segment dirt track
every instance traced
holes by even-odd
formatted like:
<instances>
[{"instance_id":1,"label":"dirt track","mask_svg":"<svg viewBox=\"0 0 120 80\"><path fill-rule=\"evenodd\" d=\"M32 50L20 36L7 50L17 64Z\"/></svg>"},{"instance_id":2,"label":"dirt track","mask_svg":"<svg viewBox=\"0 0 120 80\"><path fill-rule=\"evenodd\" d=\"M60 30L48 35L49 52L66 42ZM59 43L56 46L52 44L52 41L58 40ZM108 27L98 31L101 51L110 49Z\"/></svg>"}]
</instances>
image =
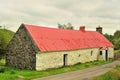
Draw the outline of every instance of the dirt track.
<instances>
[{"instance_id":1,"label":"dirt track","mask_svg":"<svg viewBox=\"0 0 120 80\"><path fill-rule=\"evenodd\" d=\"M101 75L105 73L114 67L118 64L120 64L120 61L114 61L114 62L107 64L99 66L94 67L81 70L70 72L60 74L56 75L54 75L46 77L34 79L32 80L89 80L91 78Z\"/></svg>"}]
</instances>

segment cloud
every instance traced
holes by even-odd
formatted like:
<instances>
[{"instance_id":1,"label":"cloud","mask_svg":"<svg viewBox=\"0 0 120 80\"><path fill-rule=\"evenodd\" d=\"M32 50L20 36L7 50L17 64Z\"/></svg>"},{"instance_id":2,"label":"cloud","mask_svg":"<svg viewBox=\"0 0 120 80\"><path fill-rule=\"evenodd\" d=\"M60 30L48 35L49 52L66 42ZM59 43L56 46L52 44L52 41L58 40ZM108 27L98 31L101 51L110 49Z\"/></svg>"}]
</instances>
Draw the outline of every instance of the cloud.
<instances>
[{"instance_id":1,"label":"cloud","mask_svg":"<svg viewBox=\"0 0 120 80\"><path fill-rule=\"evenodd\" d=\"M21 23L25 23L37 25L41 25L52 26L57 27L57 23L65 24L69 22L73 24L75 27L75 29L78 29L80 25L86 25L88 29L93 30L99 25L103 26L104 30L104 33L107 33L105 32L112 34L117 30L120 24L120 7L119 5L120 1L118 0L108 0L110 1L104 0L54 0L50 1L46 0L3 0L2 2L1 0L0 7L1 12L0 15L0 24L9 27L10 30L16 31L20 25Z\"/></svg>"}]
</instances>

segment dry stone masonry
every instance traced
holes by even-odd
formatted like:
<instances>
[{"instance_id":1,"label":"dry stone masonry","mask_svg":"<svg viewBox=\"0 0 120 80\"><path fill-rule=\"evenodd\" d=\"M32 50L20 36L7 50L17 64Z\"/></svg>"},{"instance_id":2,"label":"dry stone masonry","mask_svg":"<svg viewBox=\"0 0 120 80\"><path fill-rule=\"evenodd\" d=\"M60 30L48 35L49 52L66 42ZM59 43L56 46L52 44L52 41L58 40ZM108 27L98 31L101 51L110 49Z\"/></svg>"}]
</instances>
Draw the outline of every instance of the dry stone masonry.
<instances>
[{"instance_id":1,"label":"dry stone masonry","mask_svg":"<svg viewBox=\"0 0 120 80\"><path fill-rule=\"evenodd\" d=\"M7 47L6 60L6 64L7 66L11 66L16 68L25 69L35 69L36 65L36 53L38 49L36 47L33 43L33 42L31 38L25 28L21 26L20 28L14 36L13 39L12 39Z\"/></svg>"}]
</instances>

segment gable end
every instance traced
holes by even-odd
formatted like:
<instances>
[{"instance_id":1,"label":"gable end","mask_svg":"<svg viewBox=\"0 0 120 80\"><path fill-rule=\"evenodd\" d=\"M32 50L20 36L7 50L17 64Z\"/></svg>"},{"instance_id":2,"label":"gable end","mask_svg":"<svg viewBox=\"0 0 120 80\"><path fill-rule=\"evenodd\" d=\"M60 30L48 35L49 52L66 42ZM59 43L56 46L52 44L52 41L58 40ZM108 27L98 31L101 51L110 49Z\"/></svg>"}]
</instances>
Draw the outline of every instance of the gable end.
<instances>
[{"instance_id":1,"label":"gable end","mask_svg":"<svg viewBox=\"0 0 120 80\"><path fill-rule=\"evenodd\" d=\"M9 66L22 69L35 69L36 65L35 67L36 63L36 53L38 50L38 49L31 37L28 32L25 28L23 24L22 24L18 30L15 34L14 36L10 42L7 47L6 58L6 65Z\"/></svg>"}]
</instances>

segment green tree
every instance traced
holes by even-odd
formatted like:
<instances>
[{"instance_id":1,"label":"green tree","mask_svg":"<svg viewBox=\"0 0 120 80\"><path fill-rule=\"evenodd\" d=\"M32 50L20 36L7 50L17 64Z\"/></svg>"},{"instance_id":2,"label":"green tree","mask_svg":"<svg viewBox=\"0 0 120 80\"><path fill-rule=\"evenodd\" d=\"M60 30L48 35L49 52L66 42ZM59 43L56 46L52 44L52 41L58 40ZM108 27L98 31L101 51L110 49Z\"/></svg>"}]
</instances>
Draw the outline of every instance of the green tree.
<instances>
[{"instance_id":1,"label":"green tree","mask_svg":"<svg viewBox=\"0 0 120 80\"><path fill-rule=\"evenodd\" d=\"M119 39L120 37L120 30L117 30L114 34L114 39Z\"/></svg>"},{"instance_id":2,"label":"green tree","mask_svg":"<svg viewBox=\"0 0 120 80\"><path fill-rule=\"evenodd\" d=\"M69 29L73 30L74 28L71 23L68 23L67 25L67 29Z\"/></svg>"},{"instance_id":3,"label":"green tree","mask_svg":"<svg viewBox=\"0 0 120 80\"><path fill-rule=\"evenodd\" d=\"M119 50L120 48L120 30L118 30L113 34L115 35L110 35L106 33L106 34L103 35L108 39L108 40L114 44L114 48L115 50Z\"/></svg>"},{"instance_id":4,"label":"green tree","mask_svg":"<svg viewBox=\"0 0 120 80\"><path fill-rule=\"evenodd\" d=\"M115 39L113 40L114 42L114 48L115 50L119 50L120 48L120 37L119 39Z\"/></svg>"},{"instance_id":5,"label":"green tree","mask_svg":"<svg viewBox=\"0 0 120 80\"><path fill-rule=\"evenodd\" d=\"M74 28L71 23L66 23L68 24L58 24L58 28L62 29L66 29L73 30Z\"/></svg>"},{"instance_id":6,"label":"green tree","mask_svg":"<svg viewBox=\"0 0 120 80\"><path fill-rule=\"evenodd\" d=\"M62 28L64 27L60 24L58 24L58 28Z\"/></svg>"},{"instance_id":7,"label":"green tree","mask_svg":"<svg viewBox=\"0 0 120 80\"><path fill-rule=\"evenodd\" d=\"M117 30L114 34L113 42L115 50L116 50L120 49L120 30Z\"/></svg>"},{"instance_id":8,"label":"green tree","mask_svg":"<svg viewBox=\"0 0 120 80\"><path fill-rule=\"evenodd\" d=\"M114 36L112 35L110 35L106 33L104 35L109 41L113 43Z\"/></svg>"}]
</instances>

